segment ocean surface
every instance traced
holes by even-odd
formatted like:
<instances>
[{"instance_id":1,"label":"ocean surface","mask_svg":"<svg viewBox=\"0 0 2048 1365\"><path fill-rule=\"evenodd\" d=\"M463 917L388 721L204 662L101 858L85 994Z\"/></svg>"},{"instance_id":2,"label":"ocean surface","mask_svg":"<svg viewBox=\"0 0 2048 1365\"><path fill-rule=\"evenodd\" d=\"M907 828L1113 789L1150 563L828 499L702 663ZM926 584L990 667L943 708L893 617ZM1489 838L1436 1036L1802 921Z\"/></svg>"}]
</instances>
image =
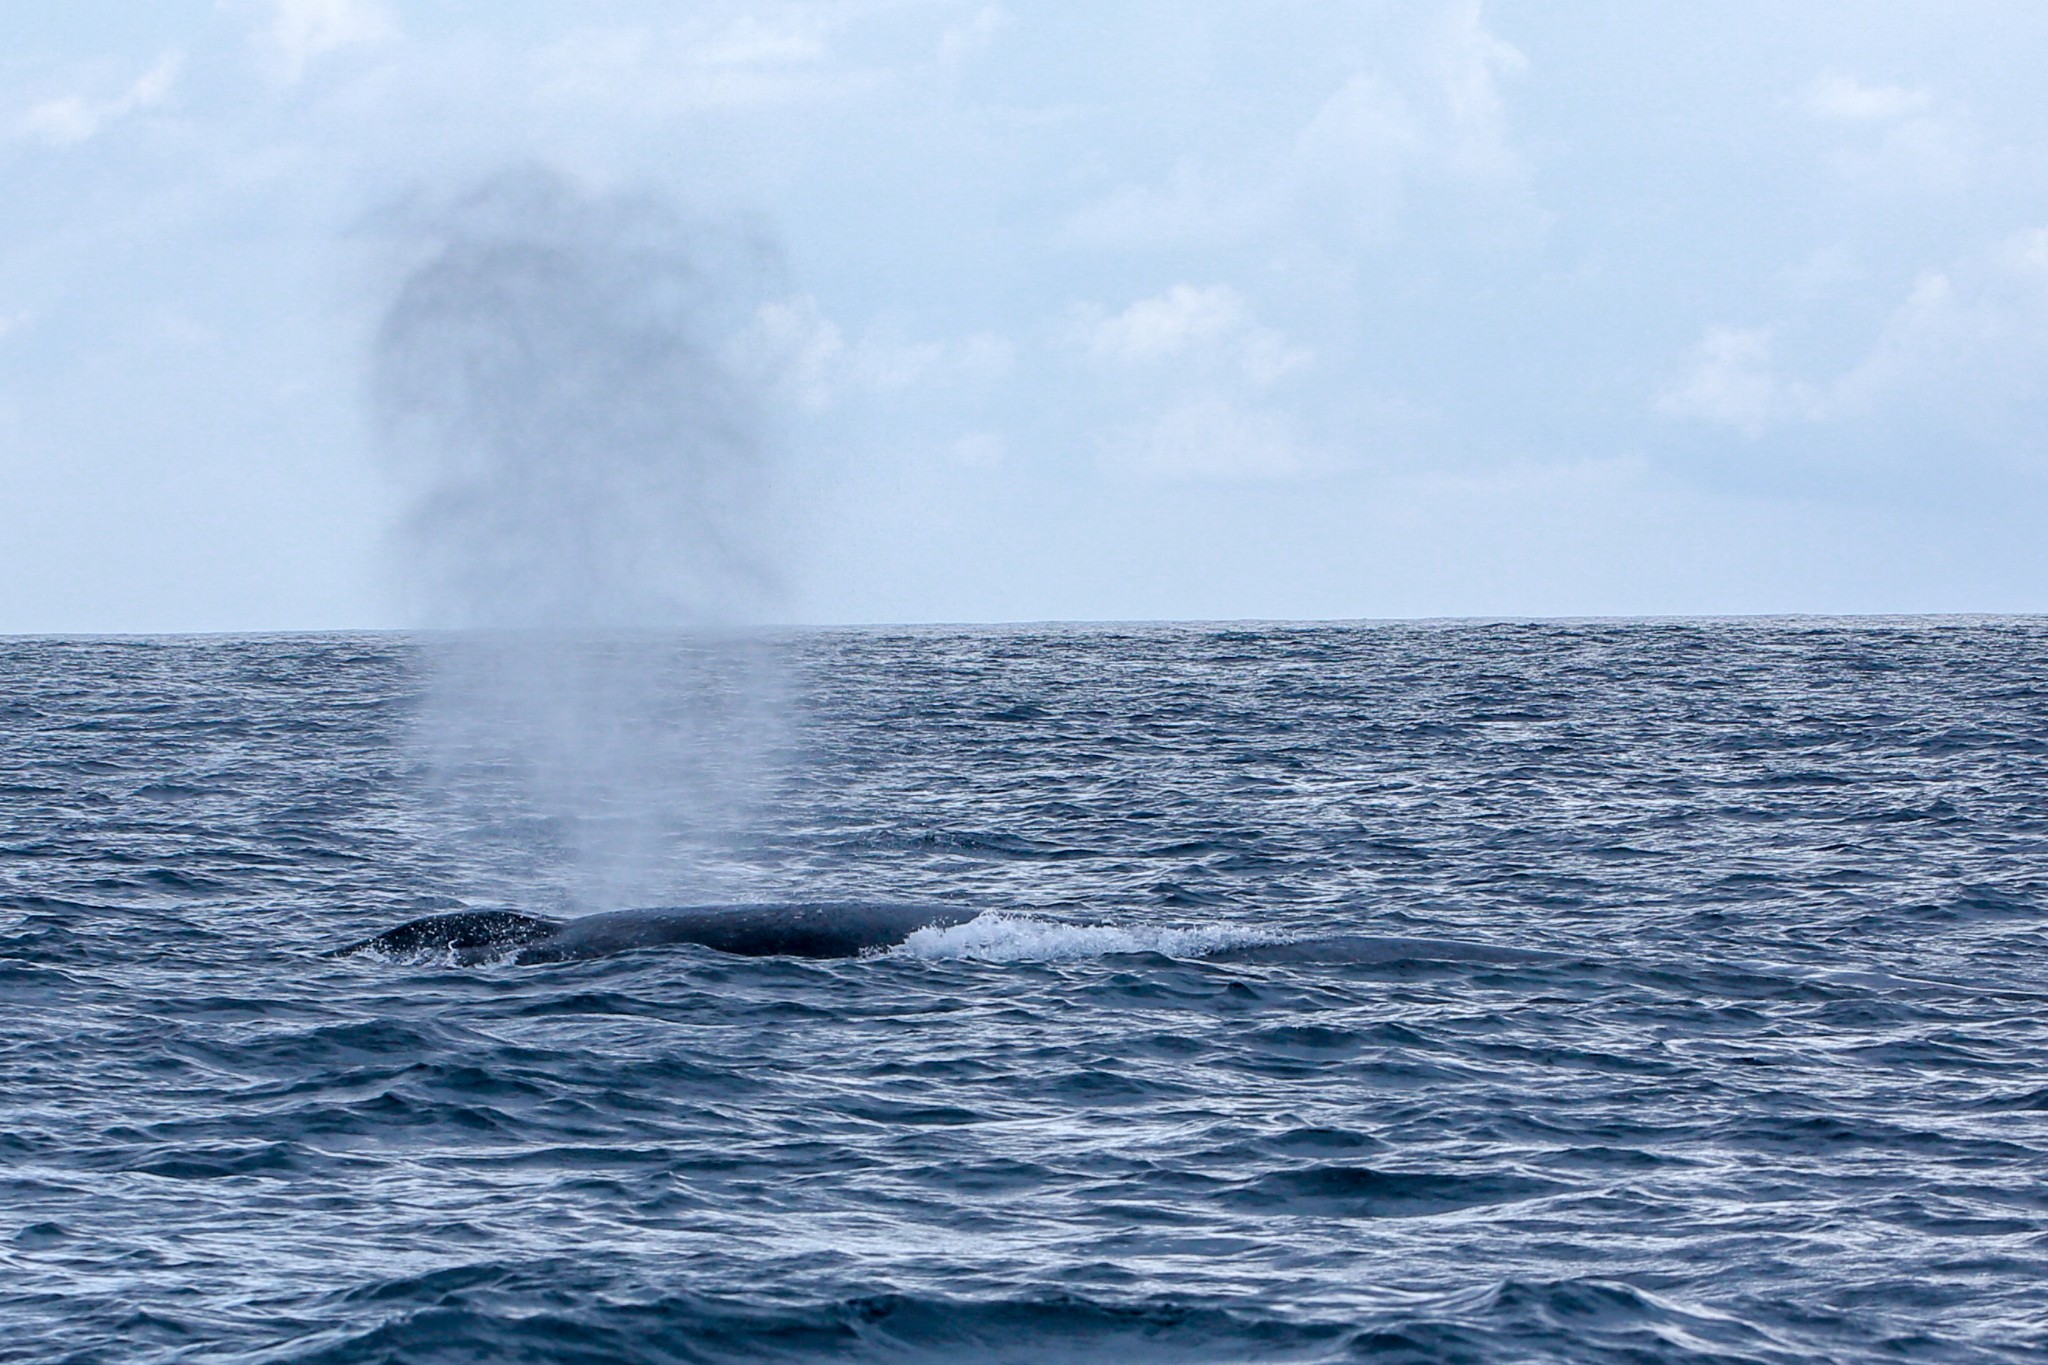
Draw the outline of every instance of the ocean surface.
<instances>
[{"instance_id":1,"label":"ocean surface","mask_svg":"<svg viewBox=\"0 0 2048 1365\"><path fill-rule=\"evenodd\" d=\"M611 692L568 685L574 728L528 718L449 740L465 694L431 641L380 635L0 641L0 1361L73 1362L1390 1361L2036 1361L2048 1359L2048 622L2032 618L821 631L763 643L737 678L757 706L713 705L687 658ZM319 956L413 916L463 906L595 911L642 891L669 899L933 901L984 907L983 918L863 960L748 959L680 946L544 967ZM614 784L580 739L528 764L515 749L604 731L593 696L693 742L650 749ZM663 788L662 765L720 752Z\"/></svg>"}]
</instances>

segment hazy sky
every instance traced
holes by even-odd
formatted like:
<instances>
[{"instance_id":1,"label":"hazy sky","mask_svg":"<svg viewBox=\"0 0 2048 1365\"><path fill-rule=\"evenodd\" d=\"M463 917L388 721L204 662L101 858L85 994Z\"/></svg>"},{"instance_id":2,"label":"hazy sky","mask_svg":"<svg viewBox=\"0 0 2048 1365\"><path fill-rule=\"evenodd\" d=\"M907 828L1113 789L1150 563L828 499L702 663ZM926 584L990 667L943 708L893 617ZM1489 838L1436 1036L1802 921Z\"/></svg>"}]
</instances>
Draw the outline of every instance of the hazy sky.
<instances>
[{"instance_id":1,"label":"hazy sky","mask_svg":"<svg viewBox=\"0 0 2048 1365\"><path fill-rule=\"evenodd\" d=\"M0 632L264 629L402 624L384 565L393 504L364 415L370 339L395 287L392 205L446 195L508 166L549 166L597 195L640 188L780 245L766 290L724 343L775 380L769 401L783 617L811 621L2048 610L2048 4L2004 2L1435 3L1431 0L694 0L437 0L6 0L0 74Z\"/></svg>"}]
</instances>

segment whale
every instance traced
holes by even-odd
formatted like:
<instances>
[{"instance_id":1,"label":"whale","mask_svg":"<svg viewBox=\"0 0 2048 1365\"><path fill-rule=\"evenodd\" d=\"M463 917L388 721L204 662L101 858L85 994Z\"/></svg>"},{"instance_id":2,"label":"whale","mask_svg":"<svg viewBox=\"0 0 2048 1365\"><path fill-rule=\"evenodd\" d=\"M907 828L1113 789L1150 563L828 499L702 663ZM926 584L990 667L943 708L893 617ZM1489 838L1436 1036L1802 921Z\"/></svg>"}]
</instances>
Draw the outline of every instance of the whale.
<instances>
[{"instance_id":1,"label":"whale","mask_svg":"<svg viewBox=\"0 0 2048 1365\"><path fill-rule=\"evenodd\" d=\"M752 904L622 909L560 920L505 909L469 910L417 918L376 935L320 954L331 959L371 954L389 958L432 958L468 965L498 961L529 965L571 961L670 945L691 945L747 957L857 958L901 945L919 930L951 928L977 919L983 911L961 906L822 902L793 904ZM1417 962L1462 963L1506 966L1556 963L1567 959L1553 952L1443 939L1340 934L1212 946L1198 955L1211 961L1249 965L1384 965Z\"/></svg>"},{"instance_id":2,"label":"whale","mask_svg":"<svg viewBox=\"0 0 2048 1365\"><path fill-rule=\"evenodd\" d=\"M322 955L333 959L369 954L391 957L443 956L463 965L502 960L524 965L570 961L659 946L690 944L729 954L753 957L784 956L814 959L853 958L899 945L920 929L954 927L977 918L979 909L951 906L825 902L821 903L724 905L622 909L560 920L503 909L461 911L423 917Z\"/></svg>"}]
</instances>

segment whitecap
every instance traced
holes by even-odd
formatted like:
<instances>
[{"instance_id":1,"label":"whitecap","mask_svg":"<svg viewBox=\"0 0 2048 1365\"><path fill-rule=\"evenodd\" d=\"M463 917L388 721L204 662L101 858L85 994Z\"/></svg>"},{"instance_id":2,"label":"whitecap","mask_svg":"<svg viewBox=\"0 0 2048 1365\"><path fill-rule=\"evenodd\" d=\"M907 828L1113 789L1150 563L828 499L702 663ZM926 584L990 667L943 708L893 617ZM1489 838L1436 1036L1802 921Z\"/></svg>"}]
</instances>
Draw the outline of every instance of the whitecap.
<instances>
[{"instance_id":1,"label":"whitecap","mask_svg":"<svg viewBox=\"0 0 2048 1365\"><path fill-rule=\"evenodd\" d=\"M1199 957L1231 949L1288 942L1286 935L1239 926L1207 925L1180 928L1145 926L1076 925L1029 916L989 912L956 927L919 929L890 952L895 955L932 959L967 959L997 961L1065 961L1121 954L1154 953L1174 957Z\"/></svg>"}]
</instances>

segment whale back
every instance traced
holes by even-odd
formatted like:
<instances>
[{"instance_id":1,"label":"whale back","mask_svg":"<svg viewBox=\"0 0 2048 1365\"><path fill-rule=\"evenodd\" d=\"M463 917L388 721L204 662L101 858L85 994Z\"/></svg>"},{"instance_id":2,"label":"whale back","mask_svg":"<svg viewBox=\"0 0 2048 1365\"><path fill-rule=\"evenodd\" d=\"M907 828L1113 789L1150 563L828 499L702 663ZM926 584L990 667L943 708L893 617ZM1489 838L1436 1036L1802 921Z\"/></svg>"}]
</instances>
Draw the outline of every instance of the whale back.
<instances>
[{"instance_id":1,"label":"whale back","mask_svg":"<svg viewBox=\"0 0 2048 1365\"><path fill-rule=\"evenodd\" d=\"M667 944L688 943L735 955L847 958L897 945L922 928L949 927L970 921L979 911L954 907L852 903L819 903L630 909L594 914L570 921L555 934L519 952L519 963L537 963L595 956Z\"/></svg>"},{"instance_id":2,"label":"whale back","mask_svg":"<svg viewBox=\"0 0 2048 1365\"><path fill-rule=\"evenodd\" d=\"M897 945L922 928L949 927L972 920L979 911L954 907L855 903L813 903L641 908L597 913L564 922L507 910L466 911L423 917L323 955L334 958L373 953L396 958L448 953L458 962L471 963L512 955L519 964L556 962L673 944L692 944L735 955L849 958Z\"/></svg>"},{"instance_id":3,"label":"whale back","mask_svg":"<svg viewBox=\"0 0 2048 1365\"><path fill-rule=\"evenodd\" d=\"M461 961L471 962L545 940L562 929L562 922L503 909L447 913L416 919L362 941L325 953L329 957L345 957L370 952L397 957L448 952Z\"/></svg>"}]
</instances>

